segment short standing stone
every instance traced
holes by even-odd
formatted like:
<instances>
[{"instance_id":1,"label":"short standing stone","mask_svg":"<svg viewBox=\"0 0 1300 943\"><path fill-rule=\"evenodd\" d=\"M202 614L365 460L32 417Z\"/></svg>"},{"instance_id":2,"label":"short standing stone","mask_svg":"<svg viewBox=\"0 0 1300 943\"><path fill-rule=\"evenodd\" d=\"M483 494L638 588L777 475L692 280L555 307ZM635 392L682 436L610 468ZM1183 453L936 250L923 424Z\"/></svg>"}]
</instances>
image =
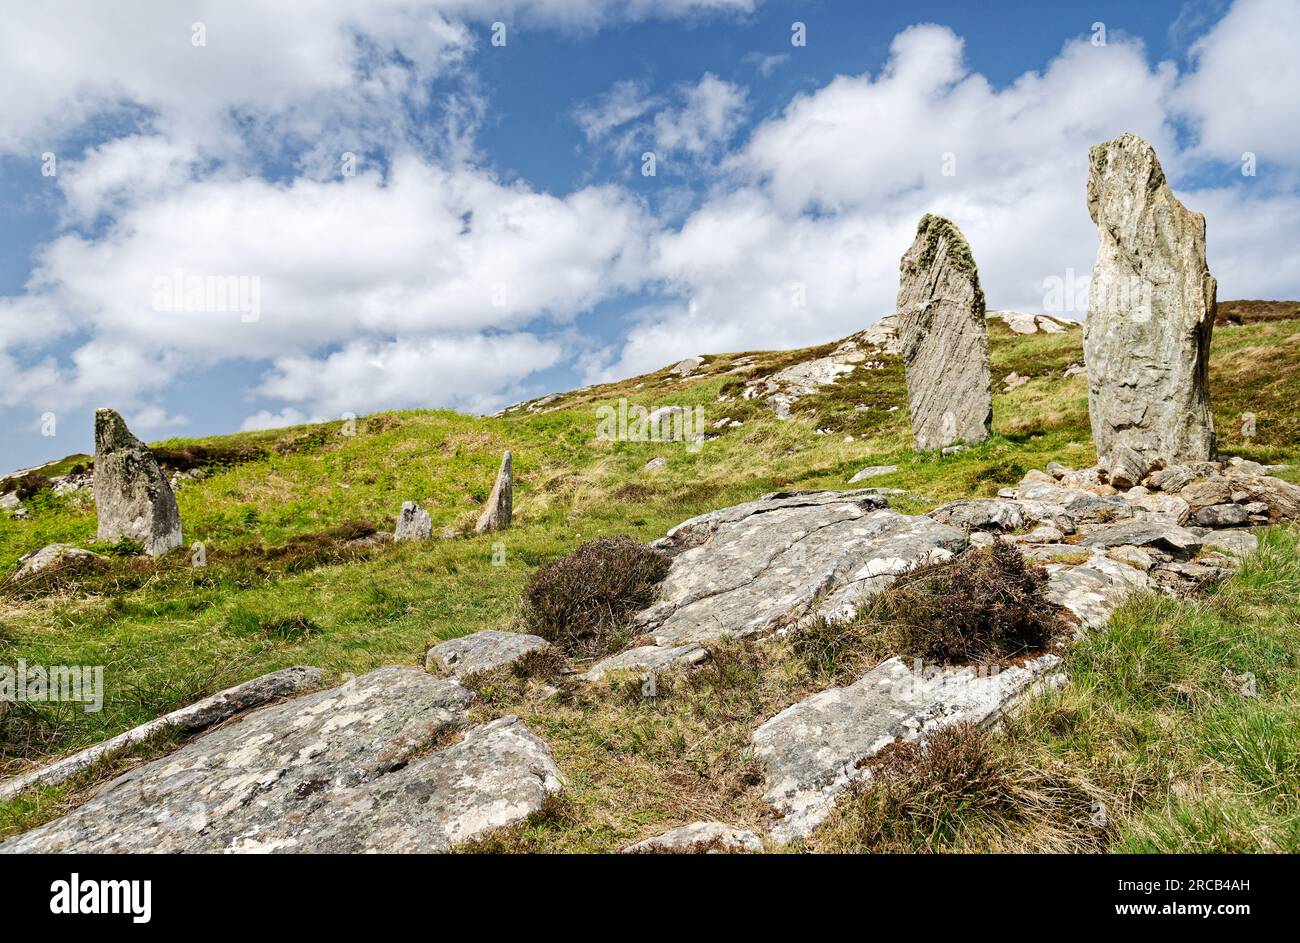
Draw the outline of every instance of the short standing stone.
<instances>
[{"instance_id":1,"label":"short standing stone","mask_svg":"<svg viewBox=\"0 0 1300 943\"><path fill-rule=\"evenodd\" d=\"M403 503L393 537L394 541L413 540L426 540L432 537L432 526L429 514L415 502L408 501Z\"/></svg>"},{"instance_id":2,"label":"short standing stone","mask_svg":"<svg viewBox=\"0 0 1300 943\"><path fill-rule=\"evenodd\" d=\"M150 556L160 555L182 544L181 520L173 493L150 450L130 432L121 416L115 410L100 408L95 414L95 436L94 495L98 517L97 540L109 541L125 538L137 541Z\"/></svg>"},{"instance_id":3,"label":"short standing stone","mask_svg":"<svg viewBox=\"0 0 1300 943\"><path fill-rule=\"evenodd\" d=\"M985 301L969 246L956 226L944 218L927 214L921 219L913 245L900 262L900 285L897 299L913 435L917 450L932 450L959 442L978 443L988 438L991 430L992 408Z\"/></svg>"},{"instance_id":4,"label":"short standing stone","mask_svg":"<svg viewBox=\"0 0 1300 943\"><path fill-rule=\"evenodd\" d=\"M513 486L512 459L511 452L505 451L496 481L487 505L476 524L476 532L480 534L505 528L511 523Z\"/></svg>"},{"instance_id":5,"label":"short standing stone","mask_svg":"<svg viewBox=\"0 0 1300 943\"><path fill-rule=\"evenodd\" d=\"M1089 381L1089 408L1094 441L1101 466L1110 469L1117 446L1129 449L1148 466L1210 460L1216 448L1208 385L1208 358L1216 305L1216 283L1205 262L1205 217L1184 207L1171 192L1152 146L1136 135L1126 134L1091 149L1087 197L1089 213L1099 229L1100 243L1090 289L1083 341ZM1124 453L1121 462L1127 472L1134 462Z\"/></svg>"}]
</instances>

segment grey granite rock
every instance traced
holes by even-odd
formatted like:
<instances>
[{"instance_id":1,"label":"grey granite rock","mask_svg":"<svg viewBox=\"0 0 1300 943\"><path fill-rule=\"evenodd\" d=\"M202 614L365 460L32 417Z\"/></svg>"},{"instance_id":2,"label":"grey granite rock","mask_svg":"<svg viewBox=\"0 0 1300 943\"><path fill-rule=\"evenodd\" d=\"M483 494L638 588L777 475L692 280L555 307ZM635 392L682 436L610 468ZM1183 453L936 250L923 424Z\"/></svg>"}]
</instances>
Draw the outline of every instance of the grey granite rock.
<instances>
[{"instance_id":1,"label":"grey granite rock","mask_svg":"<svg viewBox=\"0 0 1300 943\"><path fill-rule=\"evenodd\" d=\"M897 308L914 442L917 450L933 450L959 443L977 443L986 440L991 433L992 407L985 301L969 245L956 226L942 217L926 214L919 222L915 241L901 260Z\"/></svg>"},{"instance_id":2,"label":"grey granite rock","mask_svg":"<svg viewBox=\"0 0 1300 943\"><path fill-rule=\"evenodd\" d=\"M1089 308L1084 328L1084 345L1089 384L1089 409L1097 455L1103 465L1114 462L1127 468L1129 462L1112 456L1129 449L1149 465L1210 460L1216 448L1208 380L1208 362L1216 305L1216 284L1205 262L1205 217L1184 207L1172 193L1151 145L1136 135L1128 133L1090 149L1087 208L1099 232L1099 247L1089 291Z\"/></svg>"},{"instance_id":3,"label":"grey granite rock","mask_svg":"<svg viewBox=\"0 0 1300 943\"><path fill-rule=\"evenodd\" d=\"M1200 508L1191 517L1192 523L1199 527L1216 528L1243 526L1249 523L1249 513L1244 505L1232 504L1218 504Z\"/></svg>"},{"instance_id":4,"label":"grey granite rock","mask_svg":"<svg viewBox=\"0 0 1300 943\"><path fill-rule=\"evenodd\" d=\"M31 576L53 566L78 565L102 561L104 557L91 551L66 544L58 543L47 545L20 558L20 567L16 575L20 578Z\"/></svg>"},{"instance_id":5,"label":"grey granite rock","mask_svg":"<svg viewBox=\"0 0 1300 943\"><path fill-rule=\"evenodd\" d=\"M928 512L928 516L942 523L965 530L1013 531L1025 527L1026 521L1023 507L1013 500L976 498L954 501Z\"/></svg>"},{"instance_id":6,"label":"grey granite rock","mask_svg":"<svg viewBox=\"0 0 1300 943\"><path fill-rule=\"evenodd\" d=\"M623 853L633 854L668 853L684 854L699 853L707 854L754 853L763 851L762 839L752 831L736 828L717 821L704 821L681 826L624 848Z\"/></svg>"},{"instance_id":7,"label":"grey granite rock","mask_svg":"<svg viewBox=\"0 0 1300 943\"><path fill-rule=\"evenodd\" d=\"M450 746L441 745L467 727L471 693L454 682L411 668L382 668L339 686L265 709L204 734L172 754L136 768L110 782L93 799L63 817L0 844L0 852L376 852L441 851L526 819L562 787L562 779L548 749L515 717L505 717L472 729Z\"/></svg>"},{"instance_id":8,"label":"grey granite rock","mask_svg":"<svg viewBox=\"0 0 1300 943\"><path fill-rule=\"evenodd\" d=\"M147 447L130 432L121 416L113 410L101 408L95 413L95 446L94 496L98 518L97 540L112 541L124 538L137 541L148 555L157 556L183 544L181 522L174 495L154 457Z\"/></svg>"},{"instance_id":9,"label":"grey granite rock","mask_svg":"<svg viewBox=\"0 0 1300 943\"><path fill-rule=\"evenodd\" d=\"M1080 543L1088 547L1112 547L1125 545L1140 546L1152 545L1179 553L1194 553L1200 546L1200 540L1195 533L1170 522L1151 518L1145 518L1119 523L1105 527L1085 536Z\"/></svg>"},{"instance_id":10,"label":"grey granite rock","mask_svg":"<svg viewBox=\"0 0 1300 943\"><path fill-rule=\"evenodd\" d=\"M984 726L997 722L1017 698L1031 689L1035 681L1060 661L1056 656L1046 654L1023 664L996 671L972 668L928 668L907 664L899 658L890 658L851 685L824 691L787 708L757 728L750 737L755 753L765 772L764 798L781 816L772 829L773 838L782 842L805 836L828 815L837 799L851 783L868 775L859 764L896 739L916 740L946 725L963 722Z\"/></svg>"},{"instance_id":11,"label":"grey granite rock","mask_svg":"<svg viewBox=\"0 0 1300 943\"><path fill-rule=\"evenodd\" d=\"M602 680L613 671L652 672L664 671L677 666L691 666L706 660L708 656L707 650L697 642L676 646L647 645L635 647L599 660L582 676L583 680L594 682Z\"/></svg>"},{"instance_id":12,"label":"grey granite rock","mask_svg":"<svg viewBox=\"0 0 1300 943\"><path fill-rule=\"evenodd\" d=\"M848 480L851 485L867 479L894 473L898 471L898 466L894 465L886 466L869 466L860 470Z\"/></svg>"},{"instance_id":13,"label":"grey granite rock","mask_svg":"<svg viewBox=\"0 0 1300 943\"><path fill-rule=\"evenodd\" d=\"M1240 557L1258 550L1258 539L1256 535L1246 530L1239 530L1219 531L1211 530L1201 534L1202 548L1208 551L1224 551Z\"/></svg>"},{"instance_id":14,"label":"grey granite rock","mask_svg":"<svg viewBox=\"0 0 1300 943\"><path fill-rule=\"evenodd\" d=\"M550 644L539 636L522 633L484 630L443 642L430 648L426 655L426 670L448 672L460 679L513 664L530 653L544 651Z\"/></svg>"},{"instance_id":15,"label":"grey granite rock","mask_svg":"<svg viewBox=\"0 0 1300 943\"><path fill-rule=\"evenodd\" d=\"M888 585L897 574L923 562L945 559L966 546L963 532L922 516L913 518L884 508L884 499L869 489L842 492L826 491L777 493L685 521L654 545L673 556L672 567L660 587L657 601L633 619L633 632L652 635L659 646L674 646L773 631L815 616L839 618L852 614L863 600Z\"/></svg>"}]
</instances>

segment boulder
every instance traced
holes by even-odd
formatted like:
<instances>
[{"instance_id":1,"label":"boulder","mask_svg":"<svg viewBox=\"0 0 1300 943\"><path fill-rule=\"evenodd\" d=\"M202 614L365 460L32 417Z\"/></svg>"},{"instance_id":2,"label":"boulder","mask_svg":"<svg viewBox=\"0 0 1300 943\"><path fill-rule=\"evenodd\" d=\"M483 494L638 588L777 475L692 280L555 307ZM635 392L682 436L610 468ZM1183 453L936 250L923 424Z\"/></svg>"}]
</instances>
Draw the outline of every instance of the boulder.
<instances>
[{"instance_id":1,"label":"boulder","mask_svg":"<svg viewBox=\"0 0 1300 943\"><path fill-rule=\"evenodd\" d=\"M95 430L94 495L98 518L97 541L112 541L125 538L137 541L148 555L158 556L182 544L181 520L173 493L150 450L130 432L121 416L113 410L102 408L95 412Z\"/></svg>"},{"instance_id":2,"label":"boulder","mask_svg":"<svg viewBox=\"0 0 1300 943\"><path fill-rule=\"evenodd\" d=\"M496 480L486 506L476 524L476 533L481 534L506 528L510 525L512 518L513 476L511 451L505 451Z\"/></svg>"},{"instance_id":3,"label":"boulder","mask_svg":"<svg viewBox=\"0 0 1300 943\"><path fill-rule=\"evenodd\" d=\"M1144 547L1153 546L1176 553L1191 554L1200 548L1200 540L1195 533L1170 522L1149 517L1145 517L1104 527L1082 538L1081 545L1088 547L1108 548L1127 545Z\"/></svg>"},{"instance_id":4,"label":"boulder","mask_svg":"<svg viewBox=\"0 0 1300 943\"><path fill-rule=\"evenodd\" d=\"M1191 517L1192 523L1199 527L1214 528L1222 528L1243 526L1249 523L1249 513L1244 506L1236 504L1219 504L1200 508Z\"/></svg>"},{"instance_id":5,"label":"boulder","mask_svg":"<svg viewBox=\"0 0 1300 943\"><path fill-rule=\"evenodd\" d=\"M601 681L612 672L627 671L644 674L665 671L677 666L691 666L706 660L708 656L707 650L697 642L676 646L642 645L598 660L581 678L590 682Z\"/></svg>"},{"instance_id":6,"label":"boulder","mask_svg":"<svg viewBox=\"0 0 1300 943\"><path fill-rule=\"evenodd\" d=\"M109 782L88 802L64 816L0 844L0 853L277 852L341 853L442 851L526 819L562 788L562 778L548 748L513 716L470 728L467 712L473 695L458 684L410 667L381 668L336 687L258 711L205 733L168 756L137 767ZM463 730L465 736L450 745L443 744Z\"/></svg>"},{"instance_id":7,"label":"boulder","mask_svg":"<svg viewBox=\"0 0 1300 943\"><path fill-rule=\"evenodd\" d=\"M715 821L693 823L672 829L660 835L638 842L623 849L624 854L698 854L754 853L763 851L762 839L752 831L740 829Z\"/></svg>"},{"instance_id":8,"label":"boulder","mask_svg":"<svg viewBox=\"0 0 1300 943\"><path fill-rule=\"evenodd\" d=\"M53 566L80 565L104 561L104 557L93 552L66 544L57 543L48 545L21 557L19 561L20 567L16 575L19 579L31 576Z\"/></svg>"},{"instance_id":9,"label":"boulder","mask_svg":"<svg viewBox=\"0 0 1300 943\"><path fill-rule=\"evenodd\" d=\"M1026 523L1023 505L1011 500L981 498L954 501L928 512L928 516L942 523L965 530L1013 531L1021 529Z\"/></svg>"},{"instance_id":10,"label":"boulder","mask_svg":"<svg viewBox=\"0 0 1300 943\"><path fill-rule=\"evenodd\" d=\"M484 630L443 642L429 649L426 655L426 670L447 672L460 679L513 664L531 653L545 650L550 646L547 641L536 635L492 630Z\"/></svg>"},{"instance_id":11,"label":"boulder","mask_svg":"<svg viewBox=\"0 0 1300 943\"><path fill-rule=\"evenodd\" d=\"M1104 466L1128 468L1128 460L1111 458L1117 447L1133 451L1149 466L1212 459L1216 447L1208 384L1208 360L1216 303L1216 284L1206 265L1204 217L1185 208L1172 193L1151 145L1134 134L1126 134L1090 149L1087 206L1099 233L1099 249L1092 277L1083 337L1089 386L1089 409L1097 455Z\"/></svg>"},{"instance_id":12,"label":"boulder","mask_svg":"<svg viewBox=\"0 0 1300 943\"><path fill-rule=\"evenodd\" d=\"M1258 548L1258 539L1255 534L1245 530L1211 531L1200 534L1203 549L1208 551L1225 552L1235 555L1240 556L1255 552Z\"/></svg>"},{"instance_id":13,"label":"boulder","mask_svg":"<svg viewBox=\"0 0 1300 943\"><path fill-rule=\"evenodd\" d=\"M679 524L653 545L674 557L668 575L660 585L657 601L633 618L632 629L636 635L651 635L658 646L676 646L769 632L806 619L852 615L863 600L888 585L897 574L923 562L946 559L966 547L964 532L922 516L907 516L885 508L885 499L871 489L774 493L748 503L714 511Z\"/></svg>"},{"instance_id":14,"label":"boulder","mask_svg":"<svg viewBox=\"0 0 1300 943\"><path fill-rule=\"evenodd\" d=\"M1148 487L1171 494L1176 494L1195 481L1196 477L1195 473L1184 465L1172 465L1151 473L1145 482Z\"/></svg>"},{"instance_id":15,"label":"boulder","mask_svg":"<svg viewBox=\"0 0 1300 943\"><path fill-rule=\"evenodd\" d=\"M829 813L839 796L854 782L870 774L861 763L898 739L913 741L947 725L964 722L986 727L1000 719L1017 698L1033 689L1035 680L1060 662L1055 655L1044 655L1001 670L910 666L898 657L890 658L852 684L823 691L789 707L758 727L750 737L755 755L765 770L764 799L782 816L772 827L772 837L781 842L807 836Z\"/></svg>"},{"instance_id":16,"label":"boulder","mask_svg":"<svg viewBox=\"0 0 1300 943\"><path fill-rule=\"evenodd\" d=\"M977 443L986 440L991 433L992 407L985 301L969 246L956 225L941 217L927 214L920 220L915 241L900 261L900 282L897 304L914 443L917 450L933 450L959 443Z\"/></svg>"},{"instance_id":17,"label":"boulder","mask_svg":"<svg viewBox=\"0 0 1300 943\"><path fill-rule=\"evenodd\" d=\"M1232 503L1233 485L1226 478L1216 477L1194 483L1182 489L1178 494L1189 506L1194 511L1214 505Z\"/></svg>"},{"instance_id":18,"label":"boulder","mask_svg":"<svg viewBox=\"0 0 1300 943\"><path fill-rule=\"evenodd\" d=\"M875 477L894 473L898 471L898 466L894 465L888 465L886 466L869 466L860 470L849 479L849 483L852 484Z\"/></svg>"},{"instance_id":19,"label":"boulder","mask_svg":"<svg viewBox=\"0 0 1300 943\"><path fill-rule=\"evenodd\" d=\"M414 502L408 501L403 503L393 536L394 541L415 540L429 540L432 535L432 526L429 514Z\"/></svg>"}]
</instances>

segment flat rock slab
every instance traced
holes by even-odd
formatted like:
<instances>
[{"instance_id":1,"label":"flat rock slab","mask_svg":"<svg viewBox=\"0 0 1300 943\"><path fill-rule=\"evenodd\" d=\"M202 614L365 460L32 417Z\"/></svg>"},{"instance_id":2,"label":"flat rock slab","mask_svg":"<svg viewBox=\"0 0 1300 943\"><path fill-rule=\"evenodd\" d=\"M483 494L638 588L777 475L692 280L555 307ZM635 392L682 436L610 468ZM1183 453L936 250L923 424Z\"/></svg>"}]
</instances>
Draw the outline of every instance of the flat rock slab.
<instances>
[{"instance_id":1,"label":"flat rock slab","mask_svg":"<svg viewBox=\"0 0 1300 943\"><path fill-rule=\"evenodd\" d=\"M887 586L897 574L923 562L946 559L966 547L964 532L922 516L907 516L884 508L884 498L868 489L841 492L823 491L777 493L685 521L654 545L674 556L670 571L660 587L658 600L632 620L635 633L653 635L656 645L668 647L768 632L814 617L849 618L865 599Z\"/></svg>"},{"instance_id":2,"label":"flat rock slab","mask_svg":"<svg viewBox=\"0 0 1300 943\"><path fill-rule=\"evenodd\" d=\"M1105 627L1115 609L1132 593L1152 588L1149 578L1141 569L1107 557L1097 550L1085 562L1074 565L1048 564L1049 576L1046 594L1049 599L1073 613L1083 626L1090 629L1100 629ZM1076 551L1085 549L1075 546Z\"/></svg>"},{"instance_id":3,"label":"flat rock slab","mask_svg":"<svg viewBox=\"0 0 1300 943\"><path fill-rule=\"evenodd\" d=\"M513 664L530 653L544 651L550 644L539 636L512 632L485 630L447 641L430 648L426 656L426 669L449 672L459 679Z\"/></svg>"},{"instance_id":4,"label":"flat rock slab","mask_svg":"<svg viewBox=\"0 0 1300 943\"><path fill-rule=\"evenodd\" d=\"M1055 655L1045 655L1004 670L953 668L918 670L896 657L887 660L850 685L821 692L782 711L755 730L750 738L756 755L765 770L764 798L781 816L771 833L781 843L806 836L829 814L838 798L850 784L869 774L860 765L896 739L913 741L947 725L964 722L985 726L996 722L1013 700L1028 692L1039 677L1060 662Z\"/></svg>"},{"instance_id":5,"label":"flat rock slab","mask_svg":"<svg viewBox=\"0 0 1300 943\"><path fill-rule=\"evenodd\" d=\"M468 730L459 741L437 750L438 745L465 729L472 694L458 684L409 667L382 668L336 687L262 710L197 738L172 754L139 767L115 779L87 803L67 815L0 844L0 852L357 852L440 851L524 819L561 788L562 778L547 747L516 718L507 717Z\"/></svg>"},{"instance_id":6,"label":"flat rock slab","mask_svg":"<svg viewBox=\"0 0 1300 943\"><path fill-rule=\"evenodd\" d=\"M582 676L583 680L594 682L602 680L612 672L622 670L638 672L652 672L664 671L677 666L687 666L697 664L708 658L708 651L699 643L690 643L679 646L639 646L599 660Z\"/></svg>"},{"instance_id":7,"label":"flat rock slab","mask_svg":"<svg viewBox=\"0 0 1300 943\"><path fill-rule=\"evenodd\" d=\"M1193 553L1201 546L1201 540L1196 534L1166 520L1148 518L1123 522L1105 527L1084 537L1081 542L1086 547L1154 546L1178 553Z\"/></svg>"},{"instance_id":8,"label":"flat rock slab","mask_svg":"<svg viewBox=\"0 0 1300 943\"><path fill-rule=\"evenodd\" d=\"M875 477L891 474L896 472L900 469L895 465L889 465L885 466L869 466L860 470L848 480L852 484Z\"/></svg>"},{"instance_id":9,"label":"flat rock slab","mask_svg":"<svg viewBox=\"0 0 1300 943\"><path fill-rule=\"evenodd\" d=\"M754 832L733 827L721 822L707 821L693 823L672 829L660 835L638 842L623 849L624 854L706 854L751 853L764 851L761 838Z\"/></svg>"}]
</instances>

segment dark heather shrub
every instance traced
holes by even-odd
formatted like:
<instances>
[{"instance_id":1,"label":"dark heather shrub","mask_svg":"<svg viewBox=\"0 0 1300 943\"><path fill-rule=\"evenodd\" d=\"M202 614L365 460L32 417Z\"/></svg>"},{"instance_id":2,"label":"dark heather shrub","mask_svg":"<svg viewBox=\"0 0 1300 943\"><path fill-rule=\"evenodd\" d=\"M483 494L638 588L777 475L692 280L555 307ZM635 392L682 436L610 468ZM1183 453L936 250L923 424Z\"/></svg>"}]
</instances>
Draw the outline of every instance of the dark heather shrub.
<instances>
[{"instance_id":1,"label":"dark heather shrub","mask_svg":"<svg viewBox=\"0 0 1300 943\"><path fill-rule=\"evenodd\" d=\"M654 602L656 586L666 576L671 562L666 555L625 536L587 541L569 555L541 566L533 575L523 596L522 617L529 629L575 657L596 657L616 651L629 640L627 624L633 614Z\"/></svg>"},{"instance_id":2,"label":"dark heather shrub","mask_svg":"<svg viewBox=\"0 0 1300 943\"><path fill-rule=\"evenodd\" d=\"M891 587L868 604L870 620L886 627L899 654L945 663L958 663L991 658L1007 658L1043 647L1061 625L1060 609L1046 598L1047 571L1026 558L1016 546L999 541L989 548L974 548L951 560L919 567L902 575Z\"/></svg>"}]
</instances>

